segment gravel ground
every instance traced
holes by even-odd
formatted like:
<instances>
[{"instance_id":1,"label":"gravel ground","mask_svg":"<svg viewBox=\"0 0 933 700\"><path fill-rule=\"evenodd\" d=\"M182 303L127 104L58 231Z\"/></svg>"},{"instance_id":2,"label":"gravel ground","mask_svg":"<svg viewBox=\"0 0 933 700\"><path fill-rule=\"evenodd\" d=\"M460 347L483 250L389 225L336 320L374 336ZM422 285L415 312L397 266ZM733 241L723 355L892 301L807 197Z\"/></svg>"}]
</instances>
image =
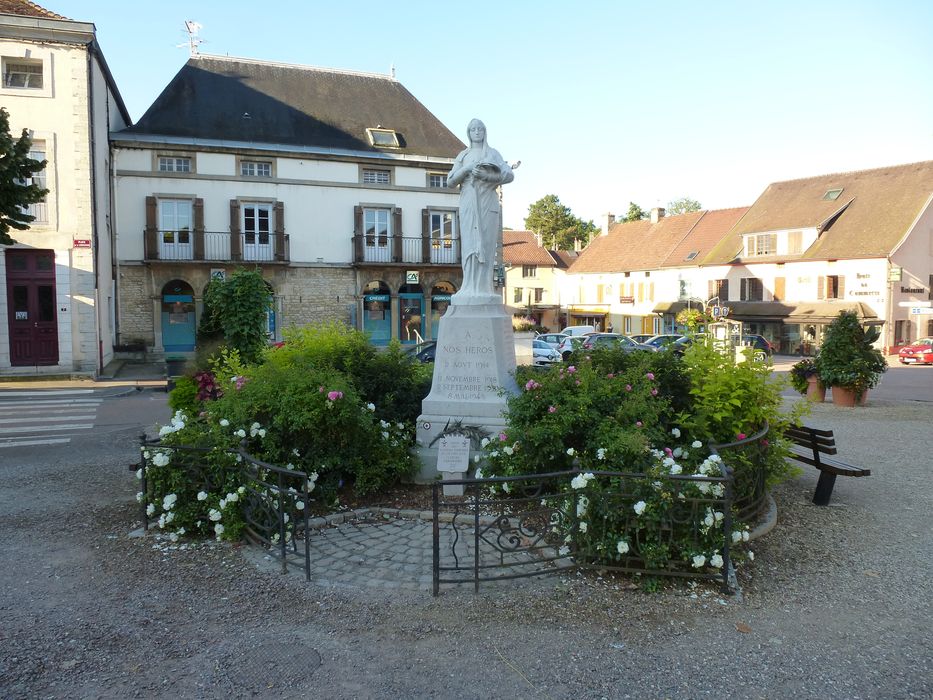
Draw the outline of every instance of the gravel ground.
<instances>
[{"instance_id":1,"label":"gravel ground","mask_svg":"<svg viewBox=\"0 0 933 700\"><path fill-rule=\"evenodd\" d=\"M813 469L775 491L780 524L756 545L756 560L741 572L742 597L725 599L715 587L678 583L652 595L640 592L627 579L545 578L474 594L453 589L436 598L413 592L327 588L256 566L240 547L214 543L175 548L153 536L133 538L127 534L137 526L134 479L125 466L136 454L130 433L104 462L64 451L40 471L4 463L0 469L0 696L7 698L74 697L224 697L235 696L361 698L627 698L780 697L811 698L928 698L933 696L933 500L929 486L933 405L874 404L856 411L816 405L808 422L836 430L841 458L873 469L871 478L838 480L832 506L820 509L809 502L817 476ZM68 487L59 493L35 488L56 481Z\"/></svg>"}]
</instances>

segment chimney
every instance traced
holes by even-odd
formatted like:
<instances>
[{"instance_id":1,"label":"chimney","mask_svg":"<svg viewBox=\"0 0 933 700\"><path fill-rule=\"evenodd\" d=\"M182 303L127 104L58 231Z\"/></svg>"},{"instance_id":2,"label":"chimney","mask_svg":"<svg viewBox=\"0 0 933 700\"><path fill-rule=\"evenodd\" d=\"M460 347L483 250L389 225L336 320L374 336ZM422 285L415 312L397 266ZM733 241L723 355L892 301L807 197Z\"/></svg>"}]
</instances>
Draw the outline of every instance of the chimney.
<instances>
[{"instance_id":1,"label":"chimney","mask_svg":"<svg viewBox=\"0 0 933 700\"><path fill-rule=\"evenodd\" d=\"M604 214L601 229L601 235L603 236L608 235L610 227L615 223L615 215L611 213Z\"/></svg>"},{"instance_id":2,"label":"chimney","mask_svg":"<svg viewBox=\"0 0 933 700\"><path fill-rule=\"evenodd\" d=\"M662 207L657 207L650 210L650 220L652 224L656 224L659 220L665 216L665 209Z\"/></svg>"}]
</instances>

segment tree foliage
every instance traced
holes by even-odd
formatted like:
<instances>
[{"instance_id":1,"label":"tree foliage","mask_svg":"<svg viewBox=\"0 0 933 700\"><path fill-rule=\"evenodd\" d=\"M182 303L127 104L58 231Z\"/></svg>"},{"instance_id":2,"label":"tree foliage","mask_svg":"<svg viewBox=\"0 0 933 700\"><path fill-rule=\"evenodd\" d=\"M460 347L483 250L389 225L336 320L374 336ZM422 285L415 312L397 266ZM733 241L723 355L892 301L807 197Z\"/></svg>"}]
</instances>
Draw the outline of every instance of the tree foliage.
<instances>
[{"instance_id":1,"label":"tree foliage","mask_svg":"<svg viewBox=\"0 0 933 700\"><path fill-rule=\"evenodd\" d=\"M640 220L648 218L648 214L638 205L633 202L630 202L629 208L626 214L622 219L623 223Z\"/></svg>"},{"instance_id":2,"label":"tree foliage","mask_svg":"<svg viewBox=\"0 0 933 700\"><path fill-rule=\"evenodd\" d=\"M598 227L591 221L585 221L573 215L569 207L562 204L556 195L551 194L544 197L529 206L529 213L525 220L525 226L530 230L541 236L545 248L552 249L570 250L574 248L574 242L579 241L584 245L589 242L590 238L598 232Z\"/></svg>"},{"instance_id":3,"label":"tree foliage","mask_svg":"<svg viewBox=\"0 0 933 700\"><path fill-rule=\"evenodd\" d=\"M699 211L703 208L700 202L683 196L682 198L669 202L666 207L666 215L672 216Z\"/></svg>"},{"instance_id":4,"label":"tree foliage","mask_svg":"<svg viewBox=\"0 0 933 700\"><path fill-rule=\"evenodd\" d=\"M258 356L260 351L266 344L266 315L271 305L271 292L258 271L239 269L225 280L213 279L209 284L204 296L204 311L199 332L201 338L222 335L228 345L238 350L246 361L254 361Z\"/></svg>"},{"instance_id":5,"label":"tree foliage","mask_svg":"<svg viewBox=\"0 0 933 700\"><path fill-rule=\"evenodd\" d=\"M35 217L25 212L25 207L42 201L48 191L31 181L34 176L46 167L46 161L29 158L32 141L25 128L19 139L14 140L9 127L9 115L5 108L0 107L0 244L11 245L16 242L9 234L10 229L26 230Z\"/></svg>"}]
</instances>

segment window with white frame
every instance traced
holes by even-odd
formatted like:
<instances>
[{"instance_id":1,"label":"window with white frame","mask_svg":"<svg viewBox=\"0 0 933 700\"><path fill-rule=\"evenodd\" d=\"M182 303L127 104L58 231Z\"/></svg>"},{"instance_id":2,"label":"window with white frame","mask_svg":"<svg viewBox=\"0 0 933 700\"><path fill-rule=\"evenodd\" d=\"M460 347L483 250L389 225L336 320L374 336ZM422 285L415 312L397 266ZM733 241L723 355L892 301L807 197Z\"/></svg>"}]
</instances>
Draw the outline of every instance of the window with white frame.
<instances>
[{"instance_id":1,"label":"window with white frame","mask_svg":"<svg viewBox=\"0 0 933 700\"><path fill-rule=\"evenodd\" d=\"M775 255L777 252L777 234L756 234L748 236L746 240L747 250L747 256L752 257L756 256Z\"/></svg>"},{"instance_id":2,"label":"window with white frame","mask_svg":"<svg viewBox=\"0 0 933 700\"><path fill-rule=\"evenodd\" d=\"M543 303L544 292L544 288L534 288L534 303L539 304Z\"/></svg>"},{"instance_id":3,"label":"window with white frame","mask_svg":"<svg viewBox=\"0 0 933 700\"><path fill-rule=\"evenodd\" d=\"M513 303L521 303L523 299L523 289L520 287L515 287L513 294Z\"/></svg>"},{"instance_id":4,"label":"window with white frame","mask_svg":"<svg viewBox=\"0 0 933 700\"><path fill-rule=\"evenodd\" d=\"M391 235L391 213L389 209L377 208L365 208L363 212L364 234L366 247L385 248L388 244L388 240Z\"/></svg>"},{"instance_id":5,"label":"window with white frame","mask_svg":"<svg viewBox=\"0 0 933 700\"><path fill-rule=\"evenodd\" d=\"M371 145L383 148L399 148L400 146L397 133L391 129L380 128L367 128L366 130L370 140Z\"/></svg>"},{"instance_id":6,"label":"window with white frame","mask_svg":"<svg viewBox=\"0 0 933 700\"><path fill-rule=\"evenodd\" d=\"M48 224L48 215L47 194L41 201L31 204L24 208L25 213L34 217L33 224ZM28 155L30 159L41 161L46 160L46 146L44 141L38 140L34 140ZM41 171L37 172L30 178L26 178L22 183L28 186L34 184L43 189L47 189L47 181L46 168Z\"/></svg>"},{"instance_id":7,"label":"window with white frame","mask_svg":"<svg viewBox=\"0 0 933 700\"><path fill-rule=\"evenodd\" d=\"M272 177L272 163L267 161L250 161L244 160L240 162L240 172L241 176L250 177Z\"/></svg>"},{"instance_id":8,"label":"window with white frame","mask_svg":"<svg viewBox=\"0 0 933 700\"><path fill-rule=\"evenodd\" d=\"M377 184L386 185L390 184L390 170L372 169L364 168L362 172L362 182L365 184Z\"/></svg>"},{"instance_id":9,"label":"window with white frame","mask_svg":"<svg viewBox=\"0 0 933 700\"><path fill-rule=\"evenodd\" d=\"M167 260L183 260L192 258L192 199L159 199L158 207L160 242L160 259Z\"/></svg>"},{"instance_id":10,"label":"window with white frame","mask_svg":"<svg viewBox=\"0 0 933 700\"><path fill-rule=\"evenodd\" d=\"M533 278L537 276L537 265L522 265L522 278Z\"/></svg>"},{"instance_id":11,"label":"window with white frame","mask_svg":"<svg viewBox=\"0 0 933 700\"><path fill-rule=\"evenodd\" d=\"M241 221L243 240L243 254L244 260L271 260L273 256L271 232L273 227L273 204L261 202L243 202L241 206Z\"/></svg>"},{"instance_id":12,"label":"window with white frame","mask_svg":"<svg viewBox=\"0 0 933 700\"><path fill-rule=\"evenodd\" d=\"M454 239L456 238L456 220L453 212L449 212L429 211L429 222L432 248L436 249L443 248L452 248Z\"/></svg>"},{"instance_id":13,"label":"window with white frame","mask_svg":"<svg viewBox=\"0 0 933 700\"><path fill-rule=\"evenodd\" d=\"M191 173L191 157L165 156L159 156L158 161L158 170L161 172L172 172Z\"/></svg>"},{"instance_id":14,"label":"window with white frame","mask_svg":"<svg viewBox=\"0 0 933 700\"><path fill-rule=\"evenodd\" d=\"M431 188L448 188L448 177L446 174L436 173L429 173L428 178L428 186Z\"/></svg>"},{"instance_id":15,"label":"window with white frame","mask_svg":"<svg viewBox=\"0 0 933 700\"><path fill-rule=\"evenodd\" d=\"M43 71L43 65L41 60L28 59L8 57L4 57L2 61L3 83L4 88L11 88L41 90L44 86Z\"/></svg>"}]
</instances>

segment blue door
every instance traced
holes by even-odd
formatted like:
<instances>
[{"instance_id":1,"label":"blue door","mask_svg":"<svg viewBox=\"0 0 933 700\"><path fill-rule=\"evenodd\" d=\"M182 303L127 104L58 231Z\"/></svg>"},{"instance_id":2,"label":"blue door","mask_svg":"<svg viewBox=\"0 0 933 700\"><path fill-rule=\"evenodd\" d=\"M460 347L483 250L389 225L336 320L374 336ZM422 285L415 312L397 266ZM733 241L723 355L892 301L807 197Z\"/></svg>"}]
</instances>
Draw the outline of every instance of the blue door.
<instances>
[{"instance_id":1,"label":"blue door","mask_svg":"<svg viewBox=\"0 0 933 700\"><path fill-rule=\"evenodd\" d=\"M389 294L371 294L364 295L363 310L363 330L369 334L371 342L376 345L387 345L391 338L391 310Z\"/></svg>"},{"instance_id":2,"label":"blue door","mask_svg":"<svg viewBox=\"0 0 933 700\"><path fill-rule=\"evenodd\" d=\"M402 344L417 344L424 341L425 320L423 311L424 301L423 293L409 293L399 293L400 318L399 335Z\"/></svg>"},{"instance_id":3,"label":"blue door","mask_svg":"<svg viewBox=\"0 0 933 700\"><path fill-rule=\"evenodd\" d=\"M164 350L168 352L189 352L195 350L195 315L193 295L189 294L164 294L162 304L162 338Z\"/></svg>"},{"instance_id":4,"label":"blue door","mask_svg":"<svg viewBox=\"0 0 933 700\"><path fill-rule=\"evenodd\" d=\"M449 306L451 298L451 294L437 294L432 297L431 333L431 339L438 339L438 327L440 318L443 316Z\"/></svg>"}]
</instances>

